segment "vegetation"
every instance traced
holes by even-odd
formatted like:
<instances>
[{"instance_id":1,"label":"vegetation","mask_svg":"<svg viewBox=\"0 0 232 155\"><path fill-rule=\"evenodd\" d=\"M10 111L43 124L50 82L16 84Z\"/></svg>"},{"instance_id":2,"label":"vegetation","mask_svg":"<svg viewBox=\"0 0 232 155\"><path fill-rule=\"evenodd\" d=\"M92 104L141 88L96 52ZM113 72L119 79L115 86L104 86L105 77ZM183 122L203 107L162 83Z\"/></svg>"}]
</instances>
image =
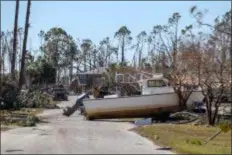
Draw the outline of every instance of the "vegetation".
<instances>
[{"instance_id":1,"label":"vegetation","mask_svg":"<svg viewBox=\"0 0 232 155\"><path fill-rule=\"evenodd\" d=\"M207 109L208 121L210 125L214 125L218 114L218 110L222 102L222 95L225 93L231 92L232 85L231 76L231 65L232 59L231 46L230 41L231 43L231 11L226 12L221 19L216 17L215 21L215 25L212 25L204 23L203 18L204 16L203 11L198 10L197 6L193 6L190 11L197 20L197 23L201 26L205 25L211 28L213 32L209 37L206 44L202 47L205 53L199 52L198 61L197 61L199 65L197 70L199 78L199 85L201 86L203 95L204 95ZM212 107L214 107L214 111Z\"/></svg>"},{"instance_id":2,"label":"vegetation","mask_svg":"<svg viewBox=\"0 0 232 155\"><path fill-rule=\"evenodd\" d=\"M130 36L131 32L126 26L123 26L116 32L114 37L118 39L120 48L121 48L121 64L122 66L126 66L125 57L124 52L125 54L125 49L127 44L128 45L131 43L132 37Z\"/></svg>"},{"instance_id":3,"label":"vegetation","mask_svg":"<svg viewBox=\"0 0 232 155\"><path fill-rule=\"evenodd\" d=\"M166 146L170 147L175 151L178 153L204 154L231 154L231 131L226 133L222 133L222 134L216 137L205 145L203 145L205 140L219 130L218 129L217 127L196 126L190 125L181 125L161 124L157 124L155 125L140 127L133 129L134 131L151 140L156 144L160 145L161 146Z\"/></svg>"},{"instance_id":4,"label":"vegetation","mask_svg":"<svg viewBox=\"0 0 232 155\"><path fill-rule=\"evenodd\" d=\"M47 108L51 107L55 108L56 107L55 104L52 99L48 94L41 93L40 90L39 90L35 88L32 88L27 91L29 92L25 92L20 95L19 98L21 105L24 108Z\"/></svg>"},{"instance_id":5,"label":"vegetation","mask_svg":"<svg viewBox=\"0 0 232 155\"><path fill-rule=\"evenodd\" d=\"M22 120L18 122L18 125L21 126L26 127L35 126L37 122L38 123L39 122L39 118L34 115L31 115L27 116L26 120Z\"/></svg>"}]
</instances>

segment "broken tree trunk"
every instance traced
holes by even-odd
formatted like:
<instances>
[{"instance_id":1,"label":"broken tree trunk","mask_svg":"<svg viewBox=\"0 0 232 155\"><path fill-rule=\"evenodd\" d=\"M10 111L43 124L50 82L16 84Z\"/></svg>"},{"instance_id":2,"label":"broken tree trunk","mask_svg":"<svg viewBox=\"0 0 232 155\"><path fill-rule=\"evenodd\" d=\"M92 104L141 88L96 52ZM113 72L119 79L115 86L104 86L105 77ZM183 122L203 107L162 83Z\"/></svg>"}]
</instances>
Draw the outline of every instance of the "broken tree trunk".
<instances>
[{"instance_id":1,"label":"broken tree trunk","mask_svg":"<svg viewBox=\"0 0 232 155\"><path fill-rule=\"evenodd\" d=\"M204 144L205 145L210 141L213 139L223 131L221 130L219 131L212 136L208 138Z\"/></svg>"}]
</instances>

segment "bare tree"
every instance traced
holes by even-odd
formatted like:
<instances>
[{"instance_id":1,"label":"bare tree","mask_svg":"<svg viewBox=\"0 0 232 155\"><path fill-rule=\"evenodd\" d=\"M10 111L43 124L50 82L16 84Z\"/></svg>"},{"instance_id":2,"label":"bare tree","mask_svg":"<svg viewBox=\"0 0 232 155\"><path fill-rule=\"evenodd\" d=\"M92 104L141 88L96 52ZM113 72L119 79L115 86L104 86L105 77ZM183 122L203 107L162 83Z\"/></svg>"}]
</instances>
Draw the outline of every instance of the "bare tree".
<instances>
[{"instance_id":1,"label":"bare tree","mask_svg":"<svg viewBox=\"0 0 232 155\"><path fill-rule=\"evenodd\" d=\"M1 71L0 71L2 74L3 75L4 75L5 69L7 63L7 59L6 59L8 55L9 62L8 64L10 67L12 55L12 51L11 53L12 50L8 42L10 42L10 41L12 38L11 33L7 31L8 32L1 32L1 57L0 55L1 59Z\"/></svg>"},{"instance_id":2,"label":"bare tree","mask_svg":"<svg viewBox=\"0 0 232 155\"><path fill-rule=\"evenodd\" d=\"M208 122L211 125L215 125L218 114L218 111L223 101L223 97L222 97L224 93L232 92L229 88L232 89L231 80L231 64L232 56L231 52L232 50L230 42L231 42L231 10L225 13L221 19L219 17L215 19L215 24L213 25L205 23L203 20L205 12L200 10L194 5L190 10L191 13L196 20L199 26L207 26L212 30L212 34L208 38L206 43L205 41L201 48L202 54L200 61L201 64L199 73L201 77L199 83L202 88L202 92L204 96L207 110Z\"/></svg>"},{"instance_id":3,"label":"bare tree","mask_svg":"<svg viewBox=\"0 0 232 155\"><path fill-rule=\"evenodd\" d=\"M214 125L217 117L218 115L218 110L220 106L223 101L222 99L222 95L227 92L228 92L230 85L231 81L229 80L231 79L230 74L231 71L226 63L225 56L224 58L220 58L220 56L212 57L209 53L213 52L215 45L212 47L206 47L204 55L202 59L201 76L200 86L202 87L202 92L205 98L206 108L207 108L208 122L210 125Z\"/></svg>"},{"instance_id":4,"label":"bare tree","mask_svg":"<svg viewBox=\"0 0 232 155\"><path fill-rule=\"evenodd\" d=\"M99 50L99 58L102 59L103 63L104 68L105 67L109 67L110 64L114 62L111 61L114 59L112 59L115 53L116 55L117 51L117 47L116 49L111 43L111 41L109 37L104 38L102 41L100 41L99 45L100 43ZM103 58L100 58L101 57Z\"/></svg>"},{"instance_id":5,"label":"bare tree","mask_svg":"<svg viewBox=\"0 0 232 155\"><path fill-rule=\"evenodd\" d=\"M26 48L28 35L29 23L30 12L31 4L31 0L28 0L26 14L25 26L24 37L23 43L22 54L21 63L21 67L19 81L19 88L21 89L24 82L24 73L25 67L24 69L25 63L25 61L26 51L27 53Z\"/></svg>"},{"instance_id":6,"label":"bare tree","mask_svg":"<svg viewBox=\"0 0 232 155\"><path fill-rule=\"evenodd\" d=\"M5 52L4 43L3 36L4 38L4 32L1 32L0 37L0 39L1 43L0 41L1 46L0 53L0 85L2 81L2 77L4 73L3 71L2 73L2 67L4 71L4 58L3 53Z\"/></svg>"},{"instance_id":7,"label":"bare tree","mask_svg":"<svg viewBox=\"0 0 232 155\"><path fill-rule=\"evenodd\" d=\"M18 43L18 48L17 52L16 56L17 54L15 67L19 72L20 68L20 65L17 64L20 64L21 61L22 47L23 31L23 28L19 27L21 28L18 28L18 38L19 42Z\"/></svg>"},{"instance_id":8,"label":"bare tree","mask_svg":"<svg viewBox=\"0 0 232 155\"><path fill-rule=\"evenodd\" d=\"M138 61L139 63L139 67L142 67L142 53L144 46L144 42L146 42L147 36L146 32L144 31L140 32L137 36L138 42L138 44L141 44L141 46L139 50L139 57Z\"/></svg>"},{"instance_id":9,"label":"bare tree","mask_svg":"<svg viewBox=\"0 0 232 155\"><path fill-rule=\"evenodd\" d=\"M15 78L14 72L15 72L16 54L17 52L17 40L18 26L18 22L19 6L19 0L16 0L15 16L14 25L14 31L13 46L13 52L12 56L11 69L12 78Z\"/></svg>"}]
</instances>

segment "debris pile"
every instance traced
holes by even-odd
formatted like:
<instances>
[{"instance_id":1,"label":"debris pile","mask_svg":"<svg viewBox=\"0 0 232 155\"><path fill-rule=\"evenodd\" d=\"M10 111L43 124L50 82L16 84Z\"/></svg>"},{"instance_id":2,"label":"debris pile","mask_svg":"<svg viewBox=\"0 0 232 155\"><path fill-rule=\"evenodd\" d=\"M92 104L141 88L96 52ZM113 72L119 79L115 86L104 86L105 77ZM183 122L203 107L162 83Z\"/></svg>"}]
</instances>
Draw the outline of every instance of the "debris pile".
<instances>
[{"instance_id":1,"label":"debris pile","mask_svg":"<svg viewBox=\"0 0 232 155\"><path fill-rule=\"evenodd\" d=\"M148 119L143 119L134 121L134 124L138 126L140 126L152 124L152 118L146 118Z\"/></svg>"},{"instance_id":2,"label":"debris pile","mask_svg":"<svg viewBox=\"0 0 232 155\"><path fill-rule=\"evenodd\" d=\"M21 92L19 96L19 100L20 100L21 107L28 108L43 108L54 109L59 108L59 107L55 105L51 98L51 96L45 93L42 93L38 90L30 90L27 92Z\"/></svg>"},{"instance_id":3,"label":"debris pile","mask_svg":"<svg viewBox=\"0 0 232 155\"><path fill-rule=\"evenodd\" d=\"M194 113L192 113L185 111L181 111L183 112L178 112L171 115L170 118L171 123L176 124L182 124L189 123L195 121L199 118L199 115Z\"/></svg>"}]
</instances>

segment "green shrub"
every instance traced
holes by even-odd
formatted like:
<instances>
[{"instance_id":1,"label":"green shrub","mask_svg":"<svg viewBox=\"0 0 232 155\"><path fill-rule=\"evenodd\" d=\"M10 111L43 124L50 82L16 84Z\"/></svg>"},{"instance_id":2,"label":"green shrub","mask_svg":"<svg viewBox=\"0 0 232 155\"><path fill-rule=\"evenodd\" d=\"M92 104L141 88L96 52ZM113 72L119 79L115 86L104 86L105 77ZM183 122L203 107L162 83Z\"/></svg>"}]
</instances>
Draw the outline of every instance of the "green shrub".
<instances>
[{"instance_id":1,"label":"green shrub","mask_svg":"<svg viewBox=\"0 0 232 155\"><path fill-rule=\"evenodd\" d=\"M223 121L223 122L219 124L219 128L220 128L222 132L226 133L231 130L232 127L231 122L227 121Z\"/></svg>"},{"instance_id":2,"label":"green shrub","mask_svg":"<svg viewBox=\"0 0 232 155\"><path fill-rule=\"evenodd\" d=\"M37 123L39 122L39 118L33 114L34 115L29 115L27 118L27 120Z\"/></svg>"},{"instance_id":3,"label":"green shrub","mask_svg":"<svg viewBox=\"0 0 232 155\"><path fill-rule=\"evenodd\" d=\"M187 138L186 143L196 145L202 145L202 143L199 139L195 138L190 140L188 139Z\"/></svg>"},{"instance_id":4,"label":"green shrub","mask_svg":"<svg viewBox=\"0 0 232 155\"><path fill-rule=\"evenodd\" d=\"M22 120L18 122L18 124L19 126L28 127L34 126L37 125L35 124L39 122L39 118L34 115L30 115L25 119L27 120Z\"/></svg>"},{"instance_id":5,"label":"green shrub","mask_svg":"<svg viewBox=\"0 0 232 155\"><path fill-rule=\"evenodd\" d=\"M35 122L34 122L27 120L22 120L20 121L19 121L18 125L24 127L28 127L35 126Z\"/></svg>"},{"instance_id":6,"label":"green shrub","mask_svg":"<svg viewBox=\"0 0 232 155\"><path fill-rule=\"evenodd\" d=\"M1 109L18 109L20 108L20 104L18 98L17 98L19 94L18 83L17 84L16 80L12 80L9 78L10 79L6 79L0 83L1 87L0 92L0 102L4 104L1 104Z\"/></svg>"},{"instance_id":7,"label":"green shrub","mask_svg":"<svg viewBox=\"0 0 232 155\"><path fill-rule=\"evenodd\" d=\"M29 108L42 108L51 103L50 98L52 98L48 95L41 93L39 88L37 87L32 87L26 92L19 91L17 80L11 80L11 78L10 77L6 77L8 78L3 79L0 84L1 85L0 90L0 108L3 109L12 109Z\"/></svg>"}]
</instances>

